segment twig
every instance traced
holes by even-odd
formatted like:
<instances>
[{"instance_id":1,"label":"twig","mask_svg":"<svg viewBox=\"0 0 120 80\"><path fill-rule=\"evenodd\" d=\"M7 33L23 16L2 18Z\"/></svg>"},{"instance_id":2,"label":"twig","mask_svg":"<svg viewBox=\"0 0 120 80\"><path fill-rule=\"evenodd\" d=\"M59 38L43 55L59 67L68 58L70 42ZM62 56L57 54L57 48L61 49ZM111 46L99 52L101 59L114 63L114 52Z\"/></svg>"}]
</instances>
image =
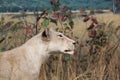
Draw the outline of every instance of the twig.
<instances>
[{"instance_id":1,"label":"twig","mask_svg":"<svg viewBox=\"0 0 120 80\"><path fill-rule=\"evenodd\" d=\"M81 77L87 74L89 72L87 71L81 74L72 80L76 80Z\"/></svg>"},{"instance_id":2,"label":"twig","mask_svg":"<svg viewBox=\"0 0 120 80\"><path fill-rule=\"evenodd\" d=\"M118 41L113 45L115 46L113 46L106 51L109 52L117 45L118 47L120 43L120 38L118 38Z\"/></svg>"},{"instance_id":3,"label":"twig","mask_svg":"<svg viewBox=\"0 0 120 80\"><path fill-rule=\"evenodd\" d=\"M5 39L4 36L0 41L1 44Z\"/></svg>"}]
</instances>

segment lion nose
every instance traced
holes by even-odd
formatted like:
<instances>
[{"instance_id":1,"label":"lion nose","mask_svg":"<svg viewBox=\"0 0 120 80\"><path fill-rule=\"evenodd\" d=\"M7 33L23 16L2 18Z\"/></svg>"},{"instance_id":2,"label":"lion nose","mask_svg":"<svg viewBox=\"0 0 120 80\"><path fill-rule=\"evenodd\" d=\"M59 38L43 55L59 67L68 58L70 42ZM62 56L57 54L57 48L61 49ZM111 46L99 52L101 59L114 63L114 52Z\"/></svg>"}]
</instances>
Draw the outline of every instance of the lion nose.
<instances>
[{"instance_id":1,"label":"lion nose","mask_svg":"<svg viewBox=\"0 0 120 80\"><path fill-rule=\"evenodd\" d=\"M73 44L75 45L76 43L74 40Z\"/></svg>"}]
</instances>

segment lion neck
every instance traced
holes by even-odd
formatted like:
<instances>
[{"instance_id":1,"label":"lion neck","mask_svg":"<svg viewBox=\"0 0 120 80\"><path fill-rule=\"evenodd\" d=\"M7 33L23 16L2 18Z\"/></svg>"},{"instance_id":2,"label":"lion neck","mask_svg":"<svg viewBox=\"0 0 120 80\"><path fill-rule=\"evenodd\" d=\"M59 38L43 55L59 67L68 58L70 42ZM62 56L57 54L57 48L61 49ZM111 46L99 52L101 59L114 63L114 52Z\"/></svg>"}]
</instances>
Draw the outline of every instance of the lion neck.
<instances>
[{"instance_id":1,"label":"lion neck","mask_svg":"<svg viewBox=\"0 0 120 80\"><path fill-rule=\"evenodd\" d=\"M41 65L49 58L50 54L49 55L50 51L48 49L48 45L44 44L43 43L43 42L38 39L36 38L38 37L35 37L26 42L24 46L26 47L27 52L26 56L31 56L27 58L31 59L33 62L34 63L31 65L36 65L37 68L40 69Z\"/></svg>"}]
</instances>

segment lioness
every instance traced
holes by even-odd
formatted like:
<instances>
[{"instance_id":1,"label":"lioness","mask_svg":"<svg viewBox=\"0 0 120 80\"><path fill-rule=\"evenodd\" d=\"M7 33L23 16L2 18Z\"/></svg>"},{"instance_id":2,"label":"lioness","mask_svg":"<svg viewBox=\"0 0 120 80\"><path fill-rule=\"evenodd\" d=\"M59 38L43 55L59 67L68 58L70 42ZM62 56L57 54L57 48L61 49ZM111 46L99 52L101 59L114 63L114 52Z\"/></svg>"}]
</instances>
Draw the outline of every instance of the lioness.
<instances>
[{"instance_id":1,"label":"lioness","mask_svg":"<svg viewBox=\"0 0 120 80\"><path fill-rule=\"evenodd\" d=\"M3 52L0 53L0 80L38 80L39 75L41 66L44 60L48 58L51 55L49 54L50 52L59 51L67 54L71 54L71 56L74 52L74 47L75 41L74 41L63 35L63 34L50 29L46 29L46 30L40 33L29 40L24 44L23 45L12 50L7 51Z\"/></svg>"}]
</instances>

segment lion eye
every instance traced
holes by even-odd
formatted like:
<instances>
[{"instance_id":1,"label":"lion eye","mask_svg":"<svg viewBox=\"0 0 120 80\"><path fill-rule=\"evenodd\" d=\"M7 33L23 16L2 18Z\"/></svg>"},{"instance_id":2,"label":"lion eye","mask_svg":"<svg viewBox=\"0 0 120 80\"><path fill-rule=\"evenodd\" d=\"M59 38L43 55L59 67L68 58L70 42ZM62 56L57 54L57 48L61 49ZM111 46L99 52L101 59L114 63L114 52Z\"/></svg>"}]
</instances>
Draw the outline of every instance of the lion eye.
<instances>
[{"instance_id":1,"label":"lion eye","mask_svg":"<svg viewBox=\"0 0 120 80\"><path fill-rule=\"evenodd\" d=\"M61 34L57 36L62 37L63 37Z\"/></svg>"}]
</instances>

